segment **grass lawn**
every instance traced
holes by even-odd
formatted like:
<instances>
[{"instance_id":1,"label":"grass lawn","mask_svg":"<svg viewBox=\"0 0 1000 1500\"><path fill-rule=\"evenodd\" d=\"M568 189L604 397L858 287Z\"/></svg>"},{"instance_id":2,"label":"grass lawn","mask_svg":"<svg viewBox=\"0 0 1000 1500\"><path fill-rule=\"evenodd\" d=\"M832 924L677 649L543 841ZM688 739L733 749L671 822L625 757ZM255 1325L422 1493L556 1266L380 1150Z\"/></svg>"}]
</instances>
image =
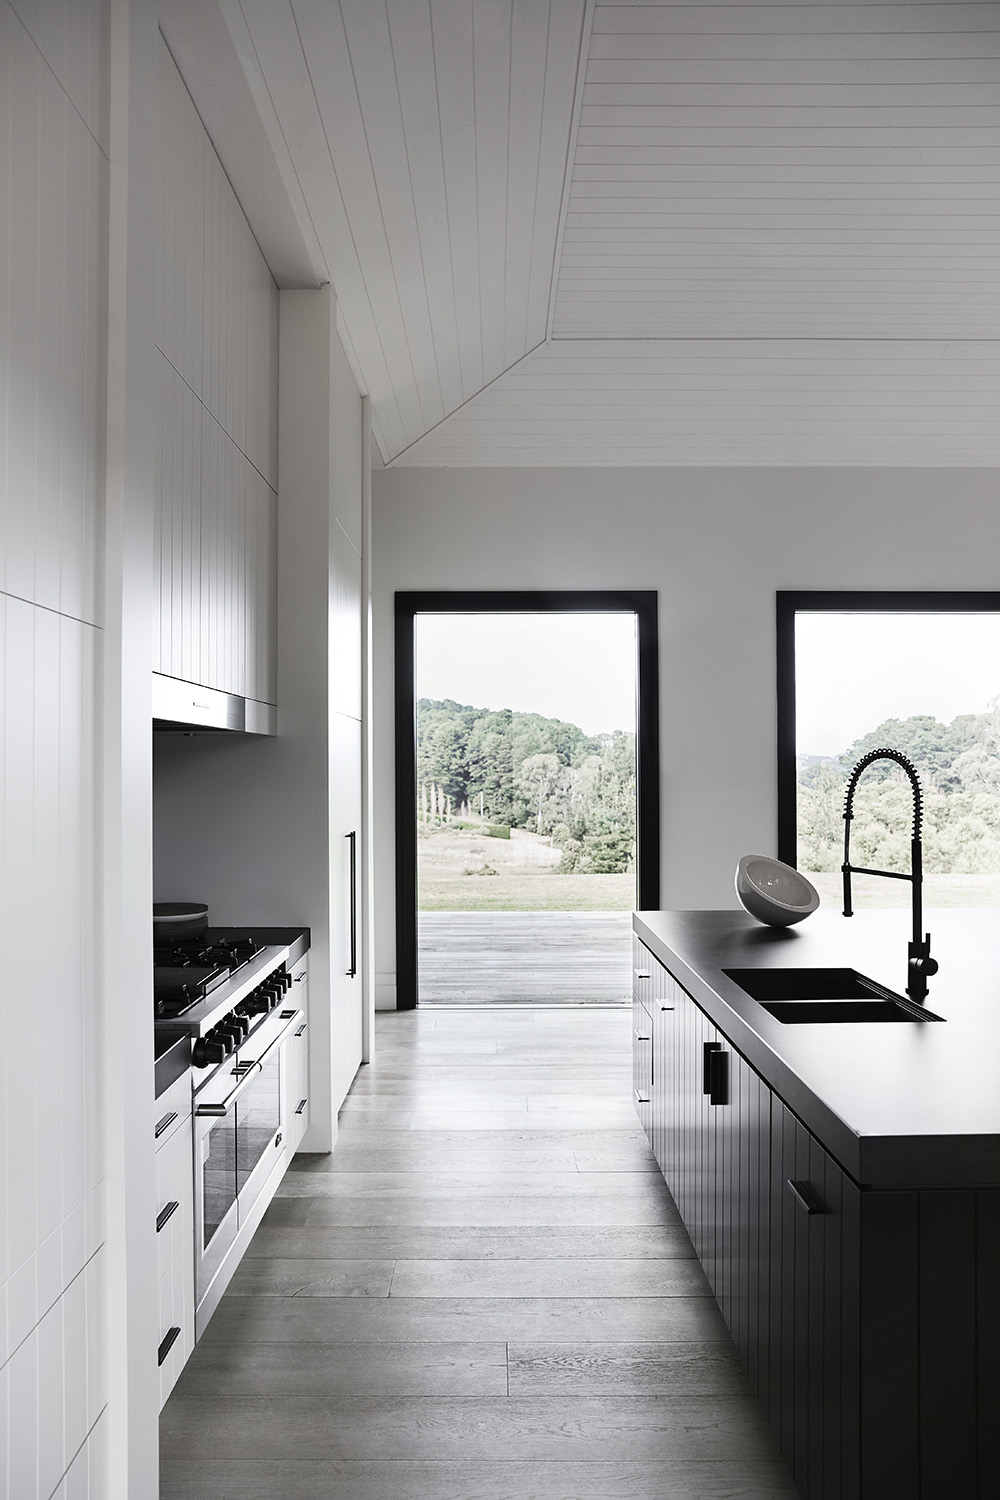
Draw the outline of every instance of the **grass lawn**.
<instances>
[{"instance_id":1,"label":"grass lawn","mask_svg":"<svg viewBox=\"0 0 1000 1500\"><path fill-rule=\"evenodd\" d=\"M635 906L635 879L633 875L560 875L547 872L520 871L489 876L426 879L421 876L418 888L418 911L632 911Z\"/></svg>"},{"instance_id":2,"label":"grass lawn","mask_svg":"<svg viewBox=\"0 0 1000 1500\"><path fill-rule=\"evenodd\" d=\"M924 910L936 908L1000 908L1000 874L930 874L924 873L922 894ZM909 908L912 900L910 883L869 876L853 876L852 881L852 902L857 910L885 907ZM802 871L815 887L825 908L842 909L843 893L842 875L838 872L814 873Z\"/></svg>"},{"instance_id":3,"label":"grass lawn","mask_svg":"<svg viewBox=\"0 0 1000 1500\"><path fill-rule=\"evenodd\" d=\"M509 839L491 838L481 829L418 826L418 910L468 912L511 911L632 911L636 903L635 875L558 874L559 854L548 839L516 828Z\"/></svg>"}]
</instances>

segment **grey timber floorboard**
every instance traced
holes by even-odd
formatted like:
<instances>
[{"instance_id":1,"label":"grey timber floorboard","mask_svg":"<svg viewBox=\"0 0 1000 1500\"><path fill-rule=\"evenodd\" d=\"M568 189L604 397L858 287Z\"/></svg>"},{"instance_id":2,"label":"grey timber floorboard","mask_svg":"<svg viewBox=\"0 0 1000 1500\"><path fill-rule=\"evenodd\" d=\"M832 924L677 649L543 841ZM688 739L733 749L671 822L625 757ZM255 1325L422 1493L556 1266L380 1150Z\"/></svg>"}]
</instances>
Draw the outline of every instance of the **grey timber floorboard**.
<instances>
[{"instance_id":1,"label":"grey timber floorboard","mask_svg":"<svg viewBox=\"0 0 1000 1500\"><path fill-rule=\"evenodd\" d=\"M421 1003L550 1005L631 1004L631 914L627 912L496 912L419 912L418 917L418 965Z\"/></svg>"},{"instance_id":2,"label":"grey timber floorboard","mask_svg":"<svg viewBox=\"0 0 1000 1500\"><path fill-rule=\"evenodd\" d=\"M471 1014L445 1007L377 1017L376 1062L362 1071L342 1112L338 1144L331 1156L297 1158L162 1414L160 1500L512 1500L796 1500L790 1476L745 1377L683 1227L630 1108L630 1013L596 1008L536 1012L490 1006Z\"/></svg>"}]
</instances>

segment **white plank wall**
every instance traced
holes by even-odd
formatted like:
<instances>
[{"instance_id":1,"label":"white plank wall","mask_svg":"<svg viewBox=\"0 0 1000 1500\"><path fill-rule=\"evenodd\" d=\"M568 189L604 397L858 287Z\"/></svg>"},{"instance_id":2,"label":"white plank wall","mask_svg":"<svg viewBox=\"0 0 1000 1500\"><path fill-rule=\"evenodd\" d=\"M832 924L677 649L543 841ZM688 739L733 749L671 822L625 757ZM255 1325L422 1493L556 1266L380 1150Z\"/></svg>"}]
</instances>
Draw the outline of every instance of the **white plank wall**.
<instances>
[{"instance_id":1,"label":"white plank wall","mask_svg":"<svg viewBox=\"0 0 1000 1500\"><path fill-rule=\"evenodd\" d=\"M7 111L0 151L0 412L5 448L1 498L0 675L4 711L0 735L0 1423L0 1493L22 1500L97 1500L107 1492L105 1447L104 1162L100 1126L100 1010L96 945L99 608L97 551L101 525L105 368L107 172L107 6L99 0L0 0L0 93Z\"/></svg>"},{"instance_id":2,"label":"white plank wall","mask_svg":"<svg viewBox=\"0 0 1000 1500\"><path fill-rule=\"evenodd\" d=\"M161 157L163 211L157 297L156 342L163 361L157 532L160 581L159 671L274 704L276 700L275 641L277 430L277 289L183 83L164 44L161 57Z\"/></svg>"}]
</instances>

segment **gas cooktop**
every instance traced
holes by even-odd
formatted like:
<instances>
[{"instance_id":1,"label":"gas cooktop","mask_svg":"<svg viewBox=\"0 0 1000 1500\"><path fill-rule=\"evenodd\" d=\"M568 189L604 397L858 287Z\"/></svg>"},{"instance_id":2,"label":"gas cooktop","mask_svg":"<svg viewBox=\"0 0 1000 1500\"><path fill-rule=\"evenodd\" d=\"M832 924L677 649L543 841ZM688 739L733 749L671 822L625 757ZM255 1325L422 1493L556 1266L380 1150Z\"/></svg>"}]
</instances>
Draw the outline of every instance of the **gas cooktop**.
<instances>
[{"instance_id":1,"label":"gas cooktop","mask_svg":"<svg viewBox=\"0 0 1000 1500\"><path fill-rule=\"evenodd\" d=\"M165 1018L178 1016L223 984L265 949L265 944L252 935L234 937L226 929L209 929L201 936L154 947L154 994L156 1015Z\"/></svg>"},{"instance_id":2,"label":"gas cooktop","mask_svg":"<svg viewBox=\"0 0 1000 1500\"><path fill-rule=\"evenodd\" d=\"M164 1028L188 1030L192 1035L200 1035L275 969L304 952L309 947L309 930L301 928L216 928L209 928L198 937L154 945L154 1019Z\"/></svg>"}]
</instances>

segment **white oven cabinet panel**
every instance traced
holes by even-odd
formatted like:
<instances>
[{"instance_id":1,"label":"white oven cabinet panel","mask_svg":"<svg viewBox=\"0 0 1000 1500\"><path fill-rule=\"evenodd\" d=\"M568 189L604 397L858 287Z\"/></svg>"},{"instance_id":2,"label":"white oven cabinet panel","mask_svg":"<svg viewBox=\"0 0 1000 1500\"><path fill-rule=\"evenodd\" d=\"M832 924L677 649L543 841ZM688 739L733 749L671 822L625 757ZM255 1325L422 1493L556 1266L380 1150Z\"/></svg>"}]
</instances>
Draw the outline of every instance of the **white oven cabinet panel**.
<instances>
[{"instance_id":1,"label":"white oven cabinet panel","mask_svg":"<svg viewBox=\"0 0 1000 1500\"><path fill-rule=\"evenodd\" d=\"M362 1060L363 1005L361 971L361 773L362 727L357 719L333 712L331 718L331 931L330 935L332 1084L333 1106L336 1111L343 1102Z\"/></svg>"},{"instance_id":2,"label":"white oven cabinet panel","mask_svg":"<svg viewBox=\"0 0 1000 1500\"><path fill-rule=\"evenodd\" d=\"M190 1245L194 1233L193 1210L193 1166L192 1121L189 1113L156 1152L155 1168L156 1184L156 1224L159 1277L163 1277L184 1244Z\"/></svg>"},{"instance_id":3,"label":"white oven cabinet panel","mask_svg":"<svg viewBox=\"0 0 1000 1500\"><path fill-rule=\"evenodd\" d=\"M160 1384L160 1404L162 1408L194 1347L194 1253L193 1240L189 1239L181 1247L159 1282L159 1343L157 1352Z\"/></svg>"},{"instance_id":4,"label":"white oven cabinet panel","mask_svg":"<svg viewBox=\"0 0 1000 1500\"><path fill-rule=\"evenodd\" d=\"M339 523L333 523L331 541L332 557L330 643L330 706L334 711L359 720L362 710L362 558Z\"/></svg>"}]
</instances>

